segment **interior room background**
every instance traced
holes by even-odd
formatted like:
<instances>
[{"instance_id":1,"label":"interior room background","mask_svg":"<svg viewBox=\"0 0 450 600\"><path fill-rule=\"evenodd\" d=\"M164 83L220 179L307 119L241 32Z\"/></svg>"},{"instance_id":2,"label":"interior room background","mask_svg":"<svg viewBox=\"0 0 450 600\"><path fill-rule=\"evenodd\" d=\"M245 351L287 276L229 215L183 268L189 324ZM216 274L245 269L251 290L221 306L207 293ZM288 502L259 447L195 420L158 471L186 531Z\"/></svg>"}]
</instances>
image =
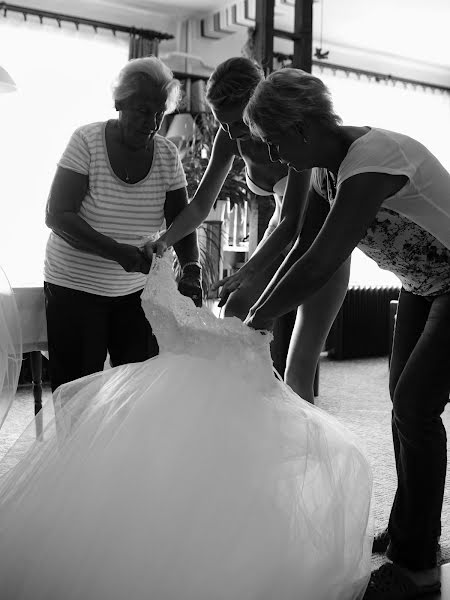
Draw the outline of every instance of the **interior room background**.
<instances>
[{"instance_id":1,"label":"interior room background","mask_svg":"<svg viewBox=\"0 0 450 600\"><path fill-rule=\"evenodd\" d=\"M77 30L73 24L29 16L25 19L21 13L8 12L0 17L0 62L15 79L19 90L13 94L3 94L0 98L0 196L1 200L0 251L4 268L14 286L41 284L44 250L48 231L44 223L44 209L57 161L75 127L86 123L115 117L111 94L111 84L118 71L128 59L129 35L80 25ZM314 65L313 72L324 80L332 92L336 110L346 124L370 125L403 132L421 141L450 169L450 147L445 132L450 131L450 91L432 86L408 84L393 80L387 81L327 67L325 60L322 66ZM398 285L395 275L380 270L370 259L355 250L350 283L354 285ZM164 41L160 45L160 56L164 58ZM238 46L229 55L241 53Z\"/></svg>"}]
</instances>

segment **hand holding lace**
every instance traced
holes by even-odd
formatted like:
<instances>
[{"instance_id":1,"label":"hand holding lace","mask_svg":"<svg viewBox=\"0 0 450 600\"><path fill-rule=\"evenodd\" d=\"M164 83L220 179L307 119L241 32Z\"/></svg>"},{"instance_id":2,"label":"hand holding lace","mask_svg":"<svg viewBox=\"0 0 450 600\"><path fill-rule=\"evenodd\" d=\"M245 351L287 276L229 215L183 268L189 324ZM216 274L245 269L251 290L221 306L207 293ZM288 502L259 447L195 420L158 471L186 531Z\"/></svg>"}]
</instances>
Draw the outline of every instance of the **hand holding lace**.
<instances>
[{"instance_id":1,"label":"hand holding lace","mask_svg":"<svg viewBox=\"0 0 450 600\"><path fill-rule=\"evenodd\" d=\"M200 265L193 263L188 263L183 268L181 277L178 284L178 291L185 296L190 297L198 308L202 306L202 273Z\"/></svg>"},{"instance_id":2,"label":"hand holding lace","mask_svg":"<svg viewBox=\"0 0 450 600\"><path fill-rule=\"evenodd\" d=\"M162 257L168 248L166 242L161 238L155 240L149 240L144 246L144 252L147 259L151 261L154 254L159 257Z\"/></svg>"},{"instance_id":3,"label":"hand holding lace","mask_svg":"<svg viewBox=\"0 0 450 600\"><path fill-rule=\"evenodd\" d=\"M275 323L275 319L270 317L264 317L263 312L260 308L254 308L252 307L249 312L247 317L244 322L247 325L252 328L257 330L272 331Z\"/></svg>"},{"instance_id":4,"label":"hand holding lace","mask_svg":"<svg viewBox=\"0 0 450 600\"><path fill-rule=\"evenodd\" d=\"M118 244L116 251L116 260L126 272L140 272L145 274L149 274L151 263L151 256L149 256L142 250L132 245L126 244Z\"/></svg>"}]
</instances>

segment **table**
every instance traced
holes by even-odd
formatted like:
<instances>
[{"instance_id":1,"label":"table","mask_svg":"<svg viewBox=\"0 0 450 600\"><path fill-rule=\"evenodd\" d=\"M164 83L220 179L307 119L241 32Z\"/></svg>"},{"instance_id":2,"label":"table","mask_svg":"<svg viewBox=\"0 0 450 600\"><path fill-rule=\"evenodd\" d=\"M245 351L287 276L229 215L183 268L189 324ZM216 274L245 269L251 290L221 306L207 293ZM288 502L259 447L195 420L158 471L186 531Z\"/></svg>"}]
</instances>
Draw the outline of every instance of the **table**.
<instances>
[{"instance_id":1,"label":"table","mask_svg":"<svg viewBox=\"0 0 450 600\"><path fill-rule=\"evenodd\" d=\"M23 353L30 353L30 362L32 378L33 393L36 415L42 407L42 356L41 351L48 351L44 291L42 286L37 286L19 287L13 287L13 289L19 313L22 329Z\"/></svg>"}]
</instances>

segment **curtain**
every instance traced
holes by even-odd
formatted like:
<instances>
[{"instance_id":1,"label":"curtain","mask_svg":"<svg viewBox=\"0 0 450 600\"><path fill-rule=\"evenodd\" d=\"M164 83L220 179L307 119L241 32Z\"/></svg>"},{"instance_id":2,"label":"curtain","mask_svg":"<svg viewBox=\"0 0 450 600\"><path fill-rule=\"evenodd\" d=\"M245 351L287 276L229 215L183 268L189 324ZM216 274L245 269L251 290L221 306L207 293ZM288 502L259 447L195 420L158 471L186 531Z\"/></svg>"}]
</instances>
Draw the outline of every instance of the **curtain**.
<instances>
[{"instance_id":1,"label":"curtain","mask_svg":"<svg viewBox=\"0 0 450 600\"><path fill-rule=\"evenodd\" d=\"M340 115L345 125L362 126L366 125L391 130L411 136L425 145L442 163L450 172L450 147L443 132L450 132L450 90L438 90L425 85L404 84L400 82L379 80L362 75L350 74L329 68L314 66L313 73L324 81L330 90L336 113ZM389 272L382 270L370 259L356 248L352 256L352 263L350 285L400 285L399 279Z\"/></svg>"},{"instance_id":2,"label":"curtain","mask_svg":"<svg viewBox=\"0 0 450 600\"><path fill-rule=\"evenodd\" d=\"M28 16L26 21L17 13L8 13L7 17L0 18L0 64L5 67L17 83L18 92L0 95L0 261L13 286L42 284L42 276L45 246L49 231L44 222L46 201L58 161L73 131L84 124L116 117L111 94L111 84L128 57L128 35L103 31L96 33L92 27L63 24L59 27L55 20L45 20L40 24L39 19Z\"/></svg>"},{"instance_id":3,"label":"curtain","mask_svg":"<svg viewBox=\"0 0 450 600\"><path fill-rule=\"evenodd\" d=\"M155 38L151 39L145 38L138 34L134 33L130 35L129 46L129 53L128 57L130 60L136 58L146 57L151 55L158 56L159 43L159 39Z\"/></svg>"}]
</instances>

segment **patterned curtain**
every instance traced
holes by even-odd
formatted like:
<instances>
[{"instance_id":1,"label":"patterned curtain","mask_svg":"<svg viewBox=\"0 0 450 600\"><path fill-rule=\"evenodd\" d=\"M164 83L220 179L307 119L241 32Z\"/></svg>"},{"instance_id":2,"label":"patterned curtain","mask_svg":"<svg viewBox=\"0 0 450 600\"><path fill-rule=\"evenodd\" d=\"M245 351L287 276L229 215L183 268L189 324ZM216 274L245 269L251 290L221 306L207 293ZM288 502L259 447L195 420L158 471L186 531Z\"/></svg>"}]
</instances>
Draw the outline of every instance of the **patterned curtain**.
<instances>
[{"instance_id":1,"label":"patterned curtain","mask_svg":"<svg viewBox=\"0 0 450 600\"><path fill-rule=\"evenodd\" d=\"M145 38L138 34L134 33L130 34L129 51L129 60L136 58L140 58L152 55L154 56L158 56L159 42L160 40L156 38L151 39Z\"/></svg>"}]
</instances>

